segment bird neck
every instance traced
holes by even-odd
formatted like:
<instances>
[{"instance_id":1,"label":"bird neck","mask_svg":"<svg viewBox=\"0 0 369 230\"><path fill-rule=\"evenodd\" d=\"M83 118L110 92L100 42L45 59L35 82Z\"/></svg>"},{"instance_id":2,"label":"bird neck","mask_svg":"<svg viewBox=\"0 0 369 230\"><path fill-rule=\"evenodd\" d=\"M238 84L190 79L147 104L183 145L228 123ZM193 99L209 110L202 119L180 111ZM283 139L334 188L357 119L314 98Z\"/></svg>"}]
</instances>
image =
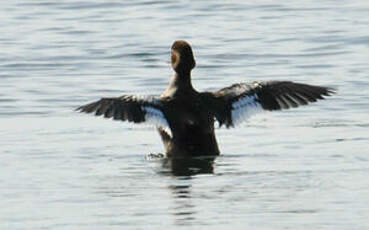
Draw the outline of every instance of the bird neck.
<instances>
[{"instance_id":1,"label":"bird neck","mask_svg":"<svg viewBox=\"0 0 369 230\"><path fill-rule=\"evenodd\" d=\"M191 80L191 72L176 72L171 81L171 84L174 84L177 88L182 89L193 89L193 88Z\"/></svg>"},{"instance_id":2,"label":"bird neck","mask_svg":"<svg viewBox=\"0 0 369 230\"><path fill-rule=\"evenodd\" d=\"M172 78L168 87L164 93L163 95L168 96L172 96L180 94L187 94L190 92L191 92L195 91L192 85L191 80L191 74L190 72L185 74L186 73L180 73L176 72L176 73Z\"/></svg>"}]
</instances>

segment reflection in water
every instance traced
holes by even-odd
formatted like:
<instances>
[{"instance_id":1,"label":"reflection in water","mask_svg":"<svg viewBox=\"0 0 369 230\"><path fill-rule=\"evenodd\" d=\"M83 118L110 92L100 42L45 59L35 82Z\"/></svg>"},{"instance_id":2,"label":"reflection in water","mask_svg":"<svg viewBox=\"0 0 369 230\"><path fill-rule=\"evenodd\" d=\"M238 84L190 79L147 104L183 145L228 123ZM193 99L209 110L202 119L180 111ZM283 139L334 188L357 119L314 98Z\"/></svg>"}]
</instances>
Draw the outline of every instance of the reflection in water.
<instances>
[{"instance_id":1,"label":"reflection in water","mask_svg":"<svg viewBox=\"0 0 369 230\"><path fill-rule=\"evenodd\" d=\"M178 184L176 185L171 185L168 187L170 190L173 196L173 205L171 212L174 216L174 219L176 223L176 225L184 225L194 221L196 218L196 206L192 203L191 190L191 183L190 181L191 177L181 177L177 179Z\"/></svg>"},{"instance_id":2,"label":"reflection in water","mask_svg":"<svg viewBox=\"0 0 369 230\"><path fill-rule=\"evenodd\" d=\"M166 184L163 188L169 192L168 196L172 201L170 207L166 210L170 216L171 215L175 225L178 226L186 226L194 224L198 224L202 221L198 217L200 208L196 204L196 195L194 198L193 189L193 181L197 178L196 175L203 174L214 174L214 163L216 156L212 157L172 158L167 158L162 154L150 154L146 156L148 163L152 163L156 172L164 178L163 183ZM136 203L138 203L143 193L137 193L137 190L144 184L142 181L138 183L136 179L145 178L146 172L134 167L127 169L126 168L122 171L126 175L115 174L111 177L107 177L102 180L98 178L97 188L100 193L104 193L110 197L122 199L125 201L129 198L136 197ZM133 217L137 218L141 218L146 212L143 213L132 213ZM152 216L151 206L148 212ZM168 180L168 184L164 182ZM158 188L150 188L154 190Z\"/></svg>"},{"instance_id":3,"label":"reflection in water","mask_svg":"<svg viewBox=\"0 0 369 230\"><path fill-rule=\"evenodd\" d=\"M162 162L163 169L168 172L175 176L190 176L200 174L212 174L214 170L213 164L216 157L212 157L197 157L175 158L164 158Z\"/></svg>"},{"instance_id":4,"label":"reflection in water","mask_svg":"<svg viewBox=\"0 0 369 230\"><path fill-rule=\"evenodd\" d=\"M213 164L216 157L207 157L185 158L164 158L162 162L162 166L164 170L168 172L168 174L175 176L173 181L175 184L168 186L173 196L173 203L174 205L171 212L174 216L175 224L178 225L187 225L196 222L197 208L194 204L193 198L191 193L192 187L192 179L194 179L194 176L200 174L212 174L214 170Z\"/></svg>"}]
</instances>

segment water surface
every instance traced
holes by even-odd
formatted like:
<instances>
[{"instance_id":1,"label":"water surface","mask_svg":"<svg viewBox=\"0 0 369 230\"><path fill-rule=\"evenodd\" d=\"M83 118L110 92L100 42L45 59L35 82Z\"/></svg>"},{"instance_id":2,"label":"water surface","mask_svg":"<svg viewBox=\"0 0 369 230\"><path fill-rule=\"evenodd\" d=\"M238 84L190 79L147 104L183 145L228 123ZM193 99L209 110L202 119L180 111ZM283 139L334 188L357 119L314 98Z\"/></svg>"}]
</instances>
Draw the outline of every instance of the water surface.
<instances>
[{"instance_id":1,"label":"water surface","mask_svg":"<svg viewBox=\"0 0 369 230\"><path fill-rule=\"evenodd\" d=\"M205 1L29 1L0 2L0 205L0 227L4 229L230 229L369 229L369 158L368 154L369 132L369 61L369 5L364 1L311 1L300 3L293 1L276 2L264 1L216 1L212 3ZM76 107L104 96L118 96L124 94L159 94L165 89L172 74L169 63L169 48L175 39L186 39L193 45L197 66L193 73L194 85L198 90L216 90L234 83L261 80L290 80L338 88L338 94L328 100L294 110L262 114L254 117L236 129L216 129L222 155L213 161L202 159L184 164L146 157L149 153L161 153L163 149L160 139L152 127L111 121L73 112Z\"/></svg>"}]
</instances>

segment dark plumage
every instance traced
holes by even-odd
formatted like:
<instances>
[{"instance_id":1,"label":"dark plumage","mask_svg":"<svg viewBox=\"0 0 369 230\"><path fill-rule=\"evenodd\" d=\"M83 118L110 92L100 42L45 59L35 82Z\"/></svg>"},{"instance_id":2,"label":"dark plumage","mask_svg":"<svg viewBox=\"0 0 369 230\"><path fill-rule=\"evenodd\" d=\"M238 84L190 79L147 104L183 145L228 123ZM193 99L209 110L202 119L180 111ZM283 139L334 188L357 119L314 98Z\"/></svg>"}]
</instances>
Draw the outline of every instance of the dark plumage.
<instances>
[{"instance_id":1,"label":"dark plumage","mask_svg":"<svg viewBox=\"0 0 369 230\"><path fill-rule=\"evenodd\" d=\"M98 101L77 108L80 112L92 113L116 120L128 121L136 123L146 122L156 125L165 147L167 156L184 156L219 155L219 150L214 131L214 120L218 121L220 126L232 127L238 124L253 114L263 110L272 111L296 107L320 100L334 92L331 88L291 82L292 81L277 81L245 83L235 84L215 92L198 92L191 85L191 71L196 64L191 47L186 41L177 41L172 45L171 60L175 74L168 87L160 97L126 95L114 98L103 98Z\"/></svg>"}]
</instances>

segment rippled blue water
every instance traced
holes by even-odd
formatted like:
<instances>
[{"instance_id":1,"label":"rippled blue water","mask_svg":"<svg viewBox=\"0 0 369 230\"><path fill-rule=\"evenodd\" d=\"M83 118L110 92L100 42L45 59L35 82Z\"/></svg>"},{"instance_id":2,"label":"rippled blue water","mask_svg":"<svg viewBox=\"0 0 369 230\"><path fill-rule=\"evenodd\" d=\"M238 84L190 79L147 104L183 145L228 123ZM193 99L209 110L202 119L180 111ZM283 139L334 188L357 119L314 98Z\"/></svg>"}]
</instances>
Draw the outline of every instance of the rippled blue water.
<instances>
[{"instance_id":1,"label":"rippled blue water","mask_svg":"<svg viewBox=\"0 0 369 230\"><path fill-rule=\"evenodd\" d=\"M105 1L31 1L22 0L0 2L0 206L0 229L267 229L369 229L369 151L369 60L369 4L365 1L234 1ZM145 158L149 152L163 152L161 141L152 127L132 125L79 114L73 111L77 106L104 96L117 96L123 94L160 94L166 87L172 72L169 65L169 48L175 39L186 39L193 45L197 66L193 73L194 85L198 90L214 90L239 82L282 79L338 87L338 95L310 106L284 112L267 113L253 118L239 128L231 130L218 129L217 134L222 154L205 171L179 177L162 159Z\"/></svg>"}]
</instances>

